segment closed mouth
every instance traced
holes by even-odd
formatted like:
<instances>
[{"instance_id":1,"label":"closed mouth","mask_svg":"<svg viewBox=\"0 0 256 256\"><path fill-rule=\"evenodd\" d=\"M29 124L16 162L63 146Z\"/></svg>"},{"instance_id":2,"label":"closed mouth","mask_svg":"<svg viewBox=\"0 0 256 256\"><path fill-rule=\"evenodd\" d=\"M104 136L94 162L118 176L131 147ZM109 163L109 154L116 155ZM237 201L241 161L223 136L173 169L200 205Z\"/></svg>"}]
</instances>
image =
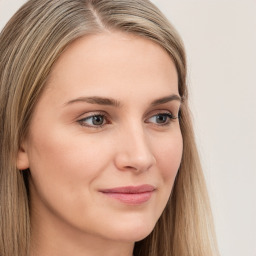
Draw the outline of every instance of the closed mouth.
<instances>
[{"instance_id":1,"label":"closed mouth","mask_svg":"<svg viewBox=\"0 0 256 256\"><path fill-rule=\"evenodd\" d=\"M151 197L153 193L156 189L154 186L145 184L146 185L134 186L117 187L113 188L100 190L100 192L104 194L109 197L116 199L124 203L132 205L136 205L144 203L148 201Z\"/></svg>"}]
</instances>

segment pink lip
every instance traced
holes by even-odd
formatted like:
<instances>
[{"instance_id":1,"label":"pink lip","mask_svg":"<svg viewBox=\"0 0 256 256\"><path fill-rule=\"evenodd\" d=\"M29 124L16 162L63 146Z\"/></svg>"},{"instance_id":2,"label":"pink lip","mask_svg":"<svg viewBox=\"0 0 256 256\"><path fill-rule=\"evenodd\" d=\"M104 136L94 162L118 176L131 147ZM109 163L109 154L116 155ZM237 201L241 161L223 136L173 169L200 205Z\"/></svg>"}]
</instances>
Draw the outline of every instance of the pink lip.
<instances>
[{"instance_id":1,"label":"pink lip","mask_svg":"<svg viewBox=\"0 0 256 256\"><path fill-rule=\"evenodd\" d=\"M103 194L110 197L118 200L122 202L127 204L136 205L144 203L148 201L151 197L153 193L156 189L154 186L148 185L143 185L139 186L133 186L119 187L107 189L100 190Z\"/></svg>"}]
</instances>

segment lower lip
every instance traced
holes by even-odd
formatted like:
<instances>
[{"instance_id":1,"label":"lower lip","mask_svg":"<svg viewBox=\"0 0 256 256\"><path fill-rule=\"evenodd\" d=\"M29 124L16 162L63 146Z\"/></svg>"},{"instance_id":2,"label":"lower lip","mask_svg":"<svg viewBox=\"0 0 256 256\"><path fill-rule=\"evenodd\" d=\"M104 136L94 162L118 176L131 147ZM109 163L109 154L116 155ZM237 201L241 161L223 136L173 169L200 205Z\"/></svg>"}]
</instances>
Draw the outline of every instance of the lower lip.
<instances>
[{"instance_id":1,"label":"lower lip","mask_svg":"<svg viewBox=\"0 0 256 256\"><path fill-rule=\"evenodd\" d=\"M138 205L142 204L146 202L151 198L153 191L148 191L150 192L136 193L102 193L107 196L118 200L124 203L132 205Z\"/></svg>"}]
</instances>

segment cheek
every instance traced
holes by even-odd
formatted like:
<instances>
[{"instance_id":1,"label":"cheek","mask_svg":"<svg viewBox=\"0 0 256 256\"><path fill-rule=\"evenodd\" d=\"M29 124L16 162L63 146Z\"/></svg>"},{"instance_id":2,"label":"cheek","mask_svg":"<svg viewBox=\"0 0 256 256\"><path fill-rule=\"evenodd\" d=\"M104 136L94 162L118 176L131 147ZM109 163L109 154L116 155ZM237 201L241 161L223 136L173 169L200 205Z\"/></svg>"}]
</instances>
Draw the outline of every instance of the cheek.
<instances>
[{"instance_id":1,"label":"cheek","mask_svg":"<svg viewBox=\"0 0 256 256\"><path fill-rule=\"evenodd\" d=\"M38 180L49 180L43 184L51 184L54 182L55 186L67 184L70 187L79 187L79 183L84 189L84 185L89 183L99 175L109 162L109 157L107 152L110 152L109 144L103 142L104 140L100 142L101 147L99 147L99 141L96 141L89 136L82 136L78 133L68 133L63 129L58 128L47 132L48 133L42 132L38 129L34 137L32 134L29 146L29 154L30 168L33 176Z\"/></svg>"},{"instance_id":2,"label":"cheek","mask_svg":"<svg viewBox=\"0 0 256 256\"><path fill-rule=\"evenodd\" d=\"M175 178L179 168L181 161L183 150L183 142L181 133L180 132L173 135L171 139L165 140L161 147L158 151L157 156L159 167L163 180L169 184L173 184Z\"/></svg>"},{"instance_id":3,"label":"cheek","mask_svg":"<svg viewBox=\"0 0 256 256\"><path fill-rule=\"evenodd\" d=\"M69 211L65 210L65 216L68 218L84 211L84 206L90 205L94 204L93 183L101 174L107 163L107 155L101 152L107 152L104 145L99 149L89 138L83 139L82 135L71 134L70 136L59 129L56 134L53 130L45 135L38 133L31 139L29 157L32 182L33 186L33 192L31 188L34 196L34 208L40 207L40 202L44 202L50 210L57 211L60 216L69 204Z\"/></svg>"},{"instance_id":4,"label":"cheek","mask_svg":"<svg viewBox=\"0 0 256 256\"><path fill-rule=\"evenodd\" d=\"M158 186L159 188L157 196L157 200L155 208L154 215L155 219L158 219L164 210L170 197L173 186L181 161L183 149L183 142L181 134L178 130L168 135L165 134L165 138L163 137L157 140L158 141L155 145L155 155L157 162L157 180L159 181Z\"/></svg>"}]
</instances>

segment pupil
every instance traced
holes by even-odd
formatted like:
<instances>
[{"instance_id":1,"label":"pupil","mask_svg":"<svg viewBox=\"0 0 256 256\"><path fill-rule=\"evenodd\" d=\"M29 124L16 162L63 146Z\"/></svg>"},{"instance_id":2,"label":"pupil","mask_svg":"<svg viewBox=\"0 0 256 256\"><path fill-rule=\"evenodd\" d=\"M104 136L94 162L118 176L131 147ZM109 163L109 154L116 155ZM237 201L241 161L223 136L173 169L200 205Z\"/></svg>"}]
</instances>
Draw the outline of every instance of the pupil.
<instances>
[{"instance_id":1,"label":"pupil","mask_svg":"<svg viewBox=\"0 0 256 256\"><path fill-rule=\"evenodd\" d=\"M163 115L158 115L157 118L157 122L160 123L165 123L167 118L167 117Z\"/></svg>"},{"instance_id":2,"label":"pupil","mask_svg":"<svg viewBox=\"0 0 256 256\"><path fill-rule=\"evenodd\" d=\"M102 125L103 123L103 117L101 116L94 116L93 119L93 124L96 125Z\"/></svg>"}]
</instances>

